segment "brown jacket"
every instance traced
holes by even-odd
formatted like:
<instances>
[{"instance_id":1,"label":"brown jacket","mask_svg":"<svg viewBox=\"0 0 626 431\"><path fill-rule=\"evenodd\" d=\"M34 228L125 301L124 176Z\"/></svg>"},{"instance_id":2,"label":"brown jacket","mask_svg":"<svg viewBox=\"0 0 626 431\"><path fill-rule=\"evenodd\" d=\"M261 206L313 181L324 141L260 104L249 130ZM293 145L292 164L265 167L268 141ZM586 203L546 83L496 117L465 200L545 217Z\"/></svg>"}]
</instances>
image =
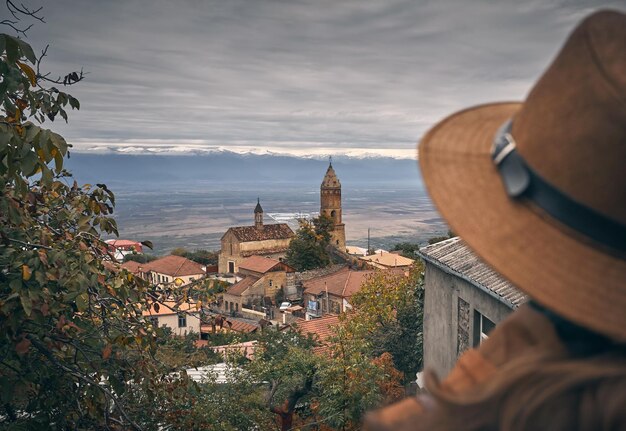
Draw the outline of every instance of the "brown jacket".
<instances>
[{"instance_id":1,"label":"brown jacket","mask_svg":"<svg viewBox=\"0 0 626 431\"><path fill-rule=\"evenodd\" d=\"M498 372L499 367L521 354L539 350L559 351L565 348L559 339L551 323L542 315L525 304L497 326L486 341L479 348L466 351L459 359L454 368L442 383L442 389L454 394L463 393L481 384ZM421 418L424 412L433 408L435 400L426 394L418 397L411 397L392 405L366 415L364 429L370 431L403 430L418 430Z\"/></svg>"}]
</instances>

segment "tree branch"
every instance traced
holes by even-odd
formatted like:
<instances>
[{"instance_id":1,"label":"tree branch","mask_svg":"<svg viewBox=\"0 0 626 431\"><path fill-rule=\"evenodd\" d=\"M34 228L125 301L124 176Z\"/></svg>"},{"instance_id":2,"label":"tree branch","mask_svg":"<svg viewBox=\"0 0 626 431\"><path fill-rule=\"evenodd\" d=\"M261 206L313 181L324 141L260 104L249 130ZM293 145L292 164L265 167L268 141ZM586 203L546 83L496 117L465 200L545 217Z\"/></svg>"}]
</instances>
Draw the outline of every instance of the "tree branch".
<instances>
[{"instance_id":1,"label":"tree branch","mask_svg":"<svg viewBox=\"0 0 626 431\"><path fill-rule=\"evenodd\" d=\"M135 429L139 431L144 431L141 427L131 419L112 392L101 384L88 377L81 374L58 361L54 356L37 338L29 334L27 338L31 341L32 345L54 365L78 379L100 390L112 401L117 409L127 422Z\"/></svg>"}]
</instances>

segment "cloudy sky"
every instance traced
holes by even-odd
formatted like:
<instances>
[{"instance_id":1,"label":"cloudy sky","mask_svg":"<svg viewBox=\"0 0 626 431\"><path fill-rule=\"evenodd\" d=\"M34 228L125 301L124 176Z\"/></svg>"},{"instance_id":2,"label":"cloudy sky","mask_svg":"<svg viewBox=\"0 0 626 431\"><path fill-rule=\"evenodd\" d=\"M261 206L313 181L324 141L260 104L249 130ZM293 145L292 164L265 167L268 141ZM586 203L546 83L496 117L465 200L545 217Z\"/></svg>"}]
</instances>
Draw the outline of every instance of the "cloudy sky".
<instances>
[{"instance_id":1,"label":"cloudy sky","mask_svg":"<svg viewBox=\"0 0 626 431\"><path fill-rule=\"evenodd\" d=\"M552 58L575 23L598 7L624 7L624 1L542 0L523 1L333 0L51 0L42 3L47 24L37 24L29 32L29 40L37 51L51 44L44 67L58 75L83 67L89 74L86 80L70 90L81 102L81 112L71 114L69 125L53 124L80 151L181 152L215 148L260 152L269 151L301 155L322 154L369 154L414 157L415 142L440 118L466 106L496 100L521 100Z\"/></svg>"}]
</instances>

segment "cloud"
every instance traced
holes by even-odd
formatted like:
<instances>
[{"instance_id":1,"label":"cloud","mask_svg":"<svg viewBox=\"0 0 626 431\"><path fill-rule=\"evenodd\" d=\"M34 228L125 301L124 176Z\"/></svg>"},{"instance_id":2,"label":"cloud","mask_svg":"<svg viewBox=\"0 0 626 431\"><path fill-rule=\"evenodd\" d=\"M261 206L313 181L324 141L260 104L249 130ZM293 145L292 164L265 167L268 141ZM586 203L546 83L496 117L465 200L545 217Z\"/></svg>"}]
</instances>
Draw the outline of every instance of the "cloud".
<instances>
[{"instance_id":1,"label":"cloud","mask_svg":"<svg viewBox=\"0 0 626 431\"><path fill-rule=\"evenodd\" d=\"M315 0L139 0L83 1L60 0L44 5L48 24L39 24L30 32L32 44L39 48L52 43L45 66L58 76L83 66L89 73L87 80L70 90L81 102L81 111L70 116L70 125L53 124L77 149L104 148L152 148L137 141L159 140L166 147L186 148L192 140L196 148L220 148L305 154L326 151L413 155L416 140L441 117L466 106L496 100L521 100L555 54L574 24L600 4L596 1L513 1ZM618 6L620 2L603 2L608 6Z\"/></svg>"}]
</instances>

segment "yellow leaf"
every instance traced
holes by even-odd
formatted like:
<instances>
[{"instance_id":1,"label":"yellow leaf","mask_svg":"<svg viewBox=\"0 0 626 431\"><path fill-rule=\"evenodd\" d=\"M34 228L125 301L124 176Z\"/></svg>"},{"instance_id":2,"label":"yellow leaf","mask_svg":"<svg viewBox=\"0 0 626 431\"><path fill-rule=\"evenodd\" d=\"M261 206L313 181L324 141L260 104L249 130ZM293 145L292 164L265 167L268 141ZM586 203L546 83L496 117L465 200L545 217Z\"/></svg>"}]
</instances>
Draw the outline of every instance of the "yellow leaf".
<instances>
[{"instance_id":1,"label":"yellow leaf","mask_svg":"<svg viewBox=\"0 0 626 431\"><path fill-rule=\"evenodd\" d=\"M26 74L29 79L32 86L36 86L36 77L35 73L31 67L18 61L16 61L16 63L21 70Z\"/></svg>"},{"instance_id":2,"label":"yellow leaf","mask_svg":"<svg viewBox=\"0 0 626 431\"><path fill-rule=\"evenodd\" d=\"M28 281L31 277L31 273L30 268L26 265L22 265L22 276L24 281Z\"/></svg>"}]
</instances>

